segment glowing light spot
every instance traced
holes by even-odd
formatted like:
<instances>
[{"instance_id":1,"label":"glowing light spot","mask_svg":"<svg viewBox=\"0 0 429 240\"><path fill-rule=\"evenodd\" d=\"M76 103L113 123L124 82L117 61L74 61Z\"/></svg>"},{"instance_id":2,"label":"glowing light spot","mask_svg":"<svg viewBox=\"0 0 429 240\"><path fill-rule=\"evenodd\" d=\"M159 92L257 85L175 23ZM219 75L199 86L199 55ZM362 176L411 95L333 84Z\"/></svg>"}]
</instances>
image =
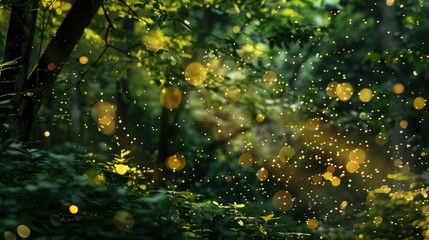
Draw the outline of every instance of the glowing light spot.
<instances>
[{"instance_id":1,"label":"glowing light spot","mask_svg":"<svg viewBox=\"0 0 429 240\"><path fill-rule=\"evenodd\" d=\"M132 229L134 225L134 218L132 214L124 210L120 210L116 212L114 218L114 223L116 227L120 230L124 231L128 231Z\"/></svg>"},{"instance_id":2,"label":"glowing light spot","mask_svg":"<svg viewBox=\"0 0 429 240\"><path fill-rule=\"evenodd\" d=\"M47 65L47 69L50 71L54 71L56 66L55 65L54 63L50 63Z\"/></svg>"},{"instance_id":3,"label":"glowing light spot","mask_svg":"<svg viewBox=\"0 0 429 240\"><path fill-rule=\"evenodd\" d=\"M313 183L317 184L321 182L322 182L323 178L322 175L318 174L317 175L313 175L312 178Z\"/></svg>"},{"instance_id":4,"label":"glowing light spot","mask_svg":"<svg viewBox=\"0 0 429 240\"><path fill-rule=\"evenodd\" d=\"M79 63L83 65L87 64L89 61L88 57L86 56L81 56L79 59Z\"/></svg>"},{"instance_id":5,"label":"glowing light spot","mask_svg":"<svg viewBox=\"0 0 429 240\"><path fill-rule=\"evenodd\" d=\"M341 179L338 177L333 177L331 180L331 182L332 186L336 187L340 185L341 183Z\"/></svg>"},{"instance_id":6,"label":"glowing light spot","mask_svg":"<svg viewBox=\"0 0 429 240\"><path fill-rule=\"evenodd\" d=\"M338 82L333 81L335 82L330 82L327 87L326 90L327 95L332 98L336 98L337 96L336 91L337 85L338 87Z\"/></svg>"},{"instance_id":7,"label":"glowing light spot","mask_svg":"<svg viewBox=\"0 0 429 240\"><path fill-rule=\"evenodd\" d=\"M402 165L402 160L400 159L396 159L394 162L394 166L399 167Z\"/></svg>"},{"instance_id":8,"label":"glowing light spot","mask_svg":"<svg viewBox=\"0 0 429 240\"><path fill-rule=\"evenodd\" d=\"M331 166L328 166L326 171L332 173L336 172L335 171L335 167Z\"/></svg>"},{"instance_id":9,"label":"glowing light spot","mask_svg":"<svg viewBox=\"0 0 429 240\"><path fill-rule=\"evenodd\" d=\"M235 18L239 16L240 12L240 11L239 7L235 4L234 3L234 7L231 8L227 10L227 11L231 18Z\"/></svg>"},{"instance_id":10,"label":"glowing light spot","mask_svg":"<svg viewBox=\"0 0 429 240\"><path fill-rule=\"evenodd\" d=\"M25 225L19 225L17 228L17 234L22 238L27 238L31 235L31 231L29 227Z\"/></svg>"},{"instance_id":11,"label":"glowing light spot","mask_svg":"<svg viewBox=\"0 0 429 240\"><path fill-rule=\"evenodd\" d=\"M130 168L126 165L122 164L116 164L115 167L116 173L120 175L124 175L127 171Z\"/></svg>"},{"instance_id":12,"label":"glowing light spot","mask_svg":"<svg viewBox=\"0 0 429 240\"><path fill-rule=\"evenodd\" d=\"M394 5L395 0L386 0L386 5L389 6L389 7Z\"/></svg>"},{"instance_id":13,"label":"glowing light spot","mask_svg":"<svg viewBox=\"0 0 429 240\"><path fill-rule=\"evenodd\" d=\"M369 192L366 198L367 201L371 201L375 200L375 194L373 192Z\"/></svg>"},{"instance_id":14,"label":"glowing light spot","mask_svg":"<svg viewBox=\"0 0 429 240\"><path fill-rule=\"evenodd\" d=\"M107 115L107 116L111 116L114 115L115 111L115 107L111 104L107 102L103 101L98 101L97 104L96 102L92 108L92 110L91 114L95 121L99 121L100 119L101 118Z\"/></svg>"},{"instance_id":15,"label":"glowing light spot","mask_svg":"<svg viewBox=\"0 0 429 240\"><path fill-rule=\"evenodd\" d=\"M408 121L406 120L401 120L400 123L400 127L404 129L406 129L408 126Z\"/></svg>"},{"instance_id":16,"label":"glowing light spot","mask_svg":"<svg viewBox=\"0 0 429 240\"><path fill-rule=\"evenodd\" d=\"M116 126L114 122L106 124L100 124L98 130L105 135L109 136L113 135L116 131Z\"/></svg>"},{"instance_id":17,"label":"glowing light spot","mask_svg":"<svg viewBox=\"0 0 429 240\"><path fill-rule=\"evenodd\" d=\"M275 72L271 71L268 71L264 73L263 78L262 78L264 83L268 85L272 85L276 83L277 81L277 74Z\"/></svg>"},{"instance_id":18,"label":"glowing light spot","mask_svg":"<svg viewBox=\"0 0 429 240\"><path fill-rule=\"evenodd\" d=\"M229 101L236 102L240 99L241 95L241 89L240 89L237 87L233 86L225 90L225 96Z\"/></svg>"},{"instance_id":19,"label":"glowing light spot","mask_svg":"<svg viewBox=\"0 0 429 240\"><path fill-rule=\"evenodd\" d=\"M258 123L262 123L265 119L265 116L263 114L259 113L260 114L257 114L255 118Z\"/></svg>"},{"instance_id":20,"label":"glowing light spot","mask_svg":"<svg viewBox=\"0 0 429 240\"><path fill-rule=\"evenodd\" d=\"M104 175L104 174L98 172L98 171L94 169L90 169L86 171L84 175L86 178L88 184L93 187L100 186L104 186L106 183L106 179Z\"/></svg>"},{"instance_id":21,"label":"glowing light spot","mask_svg":"<svg viewBox=\"0 0 429 240\"><path fill-rule=\"evenodd\" d=\"M3 237L4 235L4 240L17 240L17 237L14 233L10 231L6 231L5 233L4 231Z\"/></svg>"},{"instance_id":22,"label":"glowing light spot","mask_svg":"<svg viewBox=\"0 0 429 240\"><path fill-rule=\"evenodd\" d=\"M341 209L345 209L347 207L348 203L347 201L342 201L341 205Z\"/></svg>"},{"instance_id":23,"label":"glowing light spot","mask_svg":"<svg viewBox=\"0 0 429 240\"><path fill-rule=\"evenodd\" d=\"M239 33L240 31L240 27L238 26L234 26L233 29L234 34L235 33Z\"/></svg>"},{"instance_id":24,"label":"glowing light spot","mask_svg":"<svg viewBox=\"0 0 429 240\"><path fill-rule=\"evenodd\" d=\"M405 173L405 174L409 173L411 169L410 165L406 164L404 165L403 165L401 169L400 168L401 173Z\"/></svg>"},{"instance_id":25,"label":"glowing light spot","mask_svg":"<svg viewBox=\"0 0 429 240\"><path fill-rule=\"evenodd\" d=\"M358 163L354 161L349 161L346 165L346 169L349 173L353 173L357 171L359 168L359 163Z\"/></svg>"},{"instance_id":26,"label":"glowing light spot","mask_svg":"<svg viewBox=\"0 0 429 240\"><path fill-rule=\"evenodd\" d=\"M116 118L116 107L113 105L105 101L101 100L101 101L96 102L92 108L91 114L94 120L98 123L98 127L99 131L106 135L113 135L116 129L115 116Z\"/></svg>"},{"instance_id":27,"label":"glowing light spot","mask_svg":"<svg viewBox=\"0 0 429 240\"><path fill-rule=\"evenodd\" d=\"M72 214L77 214L79 210L77 206L75 205L70 205L69 208L69 212Z\"/></svg>"},{"instance_id":28,"label":"glowing light spot","mask_svg":"<svg viewBox=\"0 0 429 240\"><path fill-rule=\"evenodd\" d=\"M376 216L373 221L373 223L377 226L381 224L382 224L383 220L384 219L380 216Z\"/></svg>"},{"instance_id":29,"label":"glowing light spot","mask_svg":"<svg viewBox=\"0 0 429 240\"><path fill-rule=\"evenodd\" d=\"M182 100L182 96L181 92L178 88L172 87L168 87L161 90L160 101L162 105L166 108L171 109L177 108L180 104Z\"/></svg>"},{"instance_id":30,"label":"glowing light spot","mask_svg":"<svg viewBox=\"0 0 429 240\"><path fill-rule=\"evenodd\" d=\"M397 83L393 85L393 92L396 94L401 94L403 93L405 88L403 84L401 83Z\"/></svg>"},{"instance_id":31,"label":"glowing light spot","mask_svg":"<svg viewBox=\"0 0 429 240\"><path fill-rule=\"evenodd\" d=\"M31 233L30 228L25 225L19 225L16 229L16 234L17 232L19 236L23 238L27 238L30 237Z\"/></svg>"},{"instance_id":32,"label":"glowing light spot","mask_svg":"<svg viewBox=\"0 0 429 240\"><path fill-rule=\"evenodd\" d=\"M230 175L226 175L228 176L225 176L225 181L229 183L230 182L232 181L232 177Z\"/></svg>"},{"instance_id":33,"label":"glowing light spot","mask_svg":"<svg viewBox=\"0 0 429 240\"><path fill-rule=\"evenodd\" d=\"M317 219L313 218L313 219L306 220L308 221L306 223L308 228L312 229L316 229L318 227L319 223Z\"/></svg>"},{"instance_id":34,"label":"glowing light spot","mask_svg":"<svg viewBox=\"0 0 429 240\"><path fill-rule=\"evenodd\" d=\"M368 88L366 88L362 89L359 93L358 92L359 98L361 101L366 103L371 101L373 97L373 95L372 90Z\"/></svg>"},{"instance_id":35,"label":"glowing light spot","mask_svg":"<svg viewBox=\"0 0 429 240\"><path fill-rule=\"evenodd\" d=\"M305 129L307 129L309 131L318 131L320 126L320 120L317 118L312 118L308 119L305 123Z\"/></svg>"},{"instance_id":36,"label":"glowing light spot","mask_svg":"<svg viewBox=\"0 0 429 240\"><path fill-rule=\"evenodd\" d=\"M286 162L294 156L296 152L295 151L291 146L284 146L286 147L282 147L279 152L279 158L280 158L282 162Z\"/></svg>"},{"instance_id":37,"label":"glowing light spot","mask_svg":"<svg viewBox=\"0 0 429 240\"><path fill-rule=\"evenodd\" d=\"M164 42L164 37L162 32L158 30L154 30L152 31L151 31L143 37L143 40L147 50L155 52L159 50L164 48L165 43Z\"/></svg>"},{"instance_id":38,"label":"glowing light spot","mask_svg":"<svg viewBox=\"0 0 429 240\"><path fill-rule=\"evenodd\" d=\"M425 99L422 97L418 97L414 99L413 104L414 108L417 110L422 110L426 105L426 99Z\"/></svg>"},{"instance_id":39,"label":"glowing light spot","mask_svg":"<svg viewBox=\"0 0 429 240\"><path fill-rule=\"evenodd\" d=\"M246 168L250 167L253 163L253 156L249 153L244 153L240 155L239 160L239 164L244 167Z\"/></svg>"},{"instance_id":40,"label":"glowing light spot","mask_svg":"<svg viewBox=\"0 0 429 240\"><path fill-rule=\"evenodd\" d=\"M201 64L197 62L193 62L188 65L185 70L185 80L190 84L194 86L196 86L202 84L206 78L207 72L204 66Z\"/></svg>"},{"instance_id":41,"label":"glowing light spot","mask_svg":"<svg viewBox=\"0 0 429 240\"><path fill-rule=\"evenodd\" d=\"M423 215L428 216L429 216L429 205L424 205L426 206L422 206L421 212L422 210Z\"/></svg>"},{"instance_id":42,"label":"glowing light spot","mask_svg":"<svg viewBox=\"0 0 429 240\"><path fill-rule=\"evenodd\" d=\"M291 195L288 191L280 190L281 191L277 191L273 196L272 201L274 208L275 208L280 211L287 211L292 208L293 204L293 199Z\"/></svg>"},{"instance_id":43,"label":"glowing light spot","mask_svg":"<svg viewBox=\"0 0 429 240\"><path fill-rule=\"evenodd\" d=\"M44 134L45 137L49 137L50 136L50 132L49 131L45 131Z\"/></svg>"},{"instance_id":44,"label":"glowing light spot","mask_svg":"<svg viewBox=\"0 0 429 240\"><path fill-rule=\"evenodd\" d=\"M332 173L330 172L326 172L323 174L323 178L327 180L331 180L333 177Z\"/></svg>"},{"instance_id":45,"label":"glowing light spot","mask_svg":"<svg viewBox=\"0 0 429 240\"><path fill-rule=\"evenodd\" d=\"M427 238L429 238L429 229L425 231L424 232L424 236Z\"/></svg>"},{"instance_id":46,"label":"glowing light spot","mask_svg":"<svg viewBox=\"0 0 429 240\"><path fill-rule=\"evenodd\" d=\"M184 168L186 164L186 160L185 160L184 156L183 156L179 154L175 154L167 158L166 165L169 169L174 171L183 169Z\"/></svg>"},{"instance_id":47,"label":"glowing light spot","mask_svg":"<svg viewBox=\"0 0 429 240\"><path fill-rule=\"evenodd\" d=\"M104 186L106 183L106 179L104 175L102 174L98 174L95 178L95 184L99 186Z\"/></svg>"},{"instance_id":48,"label":"glowing light spot","mask_svg":"<svg viewBox=\"0 0 429 240\"><path fill-rule=\"evenodd\" d=\"M365 151L359 148L353 149L355 150L350 151L349 156L349 161L351 162L355 162L359 164L366 160L366 155Z\"/></svg>"},{"instance_id":49,"label":"glowing light spot","mask_svg":"<svg viewBox=\"0 0 429 240\"><path fill-rule=\"evenodd\" d=\"M262 167L263 168L261 168L257 171L256 175L258 179L258 180L263 181L265 181L268 177L268 170Z\"/></svg>"},{"instance_id":50,"label":"glowing light spot","mask_svg":"<svg viewBox=\"0 0 429 240\"><path fill-rule=\"evenodd\" d=\"M388 139L388 137L386 133L381 133L377 134L375 138L375 142L380 145L385 145L387 143Z\"/></svg>"},{"instance_id":51,"label":"glowing light spot","mask_svg":"<svg viewBox=\"0 0 429 240\"><path fill-rule=\"evenodd\" d=\"M349 83L345 82L346 83L339 83L336 88L336 94L338 98L342 101L347 101L352 97L354 90L353 86Z\"/></svg>"}]
</instances>

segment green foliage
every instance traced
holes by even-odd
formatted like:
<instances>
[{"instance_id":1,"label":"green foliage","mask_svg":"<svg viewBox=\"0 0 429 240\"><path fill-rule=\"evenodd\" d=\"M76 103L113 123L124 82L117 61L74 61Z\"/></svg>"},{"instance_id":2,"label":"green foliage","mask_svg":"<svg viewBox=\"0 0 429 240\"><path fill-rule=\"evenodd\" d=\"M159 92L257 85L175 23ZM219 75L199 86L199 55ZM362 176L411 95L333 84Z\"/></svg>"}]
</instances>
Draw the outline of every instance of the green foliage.
<instances>
[{"instance_id":1,"label":"green foliage","mask_svg":"<svg viewBox=\"0 0 429 240\"><path fill-rule=\"evenodd\" d=\"M427 173L419 174L406 174L399 173L389 175L389 178L394 179L391 185L384 185L370 192L367 198L367 209L358 214L358 222L355 227L356 233L361 235L365 239L417 239L428 238L429 214L428 187L429 179Z\"/></svg>"},{"instance_id":2,"label":"green foliage","mask_svg":"<svg viewBox=\"0 0 429 240\"><path fill-rule=\"evenodd\" d=\"M11 140L2 140L0 158L0 233L17 234L17 226L27 225L35 239L275 239L306 238L345 239L410 238L428 236L429 210L426 194L426 174L392 175L392 182L385 176L394 166L419 171L426 169L428 117L427 108L417 112L412 103L417 96L427 97L429 7L427 1L402 0L389 7L382 1L296 0L292 1L164 0L106 1L82 36L53 89L36 89L54 93L43 108L34 132L35 145L55 147L49 150L31 149ZM68 1L39 0L37 27L31 62L35 62L73 5ZM280 190L287 190L293 198L293 207L279 219L273 205L273 195ZM344 102L326 92L331 82L349 82L354 88L351 98ZM102 120L114 130L108 133L101 131L100 116L95 116L93 106L101 100L108 102L115 113ZM192 61L204 65L204 83L195 86L186 81L186 69ZM179 90L181 101L177 108L167 110L159 103L166 86ZM349 171L346 166L351 151L359 146L367 156L357 171ZM1 130L8 128L7 119L14 114L12 100L0 98ZM187 162L180 170L166 168L165 157L179 153ZM154 168L159 165L165 176L161 186L155 185ZM331 179L321 177L331 167L337 179L341 179L340 186L333 186ZM359 91L369 88L373 94L370 102L361 101ZM252 163L245 167L238 161L242 153L252 154ZM393 93L392 85L401 82L405 88L404 94ZM313 218L319 226L297 225L291 218L302 223ZM284 157L281 149L286 146L293 148L294 156ZM268 171L266 180L257 179L256 173L263 168ZM0 71L17 67L11 62L0 64ZM379 144L374 136L383 132L387 143ZM7 31L0 31L0 43L5 41ZM402 166L392 165L394 158L402 161ZM269 70L276 80L263 77ZM6 26L7 20L1 15L0 24ZM0 1L5 7L16 1ZM367 190L369 201L363 206ZM406 121L408 127L401 126L399 121ZM371 190L386 182L386 186ZM85 150L75 149L84 144ZM263 116L260 122L255 116Z\"/></svg>"},{"instance_id":3,"label":"green foliage","mask_svg":"<svg viewBox=\"0 0 429 240\"><path fill-rule=\"evenodd\" d=\"M234 204L222 205L216 202L202 201L199 196L189 192L157 191L144 191L136 186L127 184L130 174L120 175L103 166L87 160L88 156L73 152L64 155L54 150L46 151L27 148L18 143L8 140L1 143L0 206L0 232L10 231L16 234L16 229L20 224L30 227L32 239L89 239L94 238L115 239L229 239L241 237L245 239L285 239L294 236L303 236L303 234L284 232L292 226L274 223L278 220L273 214L260 217L250 217L240 212L245 204ZM93 170L105 176L104 181L92 182ZM115 157L116 161L123 161L126 156L126 152ZM74 215L69 209L73 205L79 209Z\"/></svg>"}]
</instances>

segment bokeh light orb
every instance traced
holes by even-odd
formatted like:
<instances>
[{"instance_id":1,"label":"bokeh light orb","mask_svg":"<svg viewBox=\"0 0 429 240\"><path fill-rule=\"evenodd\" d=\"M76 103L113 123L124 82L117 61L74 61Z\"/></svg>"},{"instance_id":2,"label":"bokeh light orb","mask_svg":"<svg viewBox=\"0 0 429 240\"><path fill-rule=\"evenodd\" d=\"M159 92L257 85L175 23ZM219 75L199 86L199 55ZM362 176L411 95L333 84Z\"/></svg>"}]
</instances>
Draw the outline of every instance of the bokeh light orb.
<instances>
[{"instance_id":1,"label":"bokeh light orb","mask_svg":"<svg viewBox=\"0 0 429 240\"><path fill-rule=\"evenodd\" d=\"M185 79L190 85L197 86L203 83L206 78L207 72L206 68L200 63L196 62L192 62L186 67L185 72Z\"/></svg>"},{"instance_id":2,"label":"bokeh light orb","mask_svg":"<svg viewBox=\"0 0 429 240\"><path fill-rule=\"evenodd\" d=\"M161 91L160 100L161 104L166 108L171 109L178 108L182 100L182 95L181 91L177 88L175 87L166 87L168 88L163 88Z\"/></svg>"}]
</instances>

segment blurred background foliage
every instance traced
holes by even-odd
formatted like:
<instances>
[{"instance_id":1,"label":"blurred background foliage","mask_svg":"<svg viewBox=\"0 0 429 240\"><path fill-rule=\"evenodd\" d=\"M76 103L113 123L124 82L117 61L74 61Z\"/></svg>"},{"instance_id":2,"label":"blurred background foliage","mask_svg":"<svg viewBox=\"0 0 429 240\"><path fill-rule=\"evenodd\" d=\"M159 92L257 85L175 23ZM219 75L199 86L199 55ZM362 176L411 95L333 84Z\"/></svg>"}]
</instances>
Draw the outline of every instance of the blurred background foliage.
<instances>
[{"instance_id":1,"label":"blurred background foliage","mask_svg":"<svg viewBox=\"0 0 429 240\"><path fill-rule=\"evenodd\" d=\"M101 237L105 239L264 239L321 239L420 239L429 238L427 190L428 112L426 107L429 61L429 3L423 0L343 1L338 0L246 1L207 0L203 1L105 0L71 54L39 112L28 142L21 142L7 137L11 127L7 120L12 104L0 97L2 132L0 171L0 230L6 239L24 238L29 231L35 239L76 239ZM75 1L38 1L36 29L29 68L33 69ZM12 7L25 1L0 1L0 54L5 55L8 21ZM0 70L5 71L17 65L3 61Z\"/></svg>"}]
</instances>

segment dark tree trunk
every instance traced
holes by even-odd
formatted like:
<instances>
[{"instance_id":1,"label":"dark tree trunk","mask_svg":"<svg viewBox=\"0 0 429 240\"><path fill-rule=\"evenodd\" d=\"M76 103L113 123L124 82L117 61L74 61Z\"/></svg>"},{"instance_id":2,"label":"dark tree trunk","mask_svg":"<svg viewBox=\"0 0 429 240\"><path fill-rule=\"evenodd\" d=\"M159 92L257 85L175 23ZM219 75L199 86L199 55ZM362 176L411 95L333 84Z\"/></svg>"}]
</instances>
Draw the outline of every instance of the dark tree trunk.
<instances>
[{"instance_id":1,"label":"dark tree trunk","mask_svg":"<svg viewBox=\"0 0 429 240\"><path fill-rule=\"evenodd\" d=\"M131 77L132 73L130 68L128 68L124 77L121 78L117 83L117 104L116 121L117 129L115 134L119 145L120 149L127 150L131 150L131 146L129 136L129 132L128 128L129 124L128 112L129 92L128 82ZM124 18L122 28L126 31L133 32L135 25L135 20L128 18Z\"/></svg>"},{"instance_id":2,"label":"dark tree trunk","mask_svg":"<svg viewBox=\"0 0 429 240\"><path fill-rule=\"evenodd\" d=\"M153 180L155 188L158 188L165 185L165 179L167 171L168 171L165 164L166 158L169 156L170 152L169 148L170 144L169 145L171 127L170 122L170 110L164 107L162 107L161 119L160 124L160 137L159 137L157 158L154 167Z\"/></svg>"},{"instance_id":3,"label":"dark tree trunk","mask_svg":"<svg viewBox=\"0 0 429 240\"><path fill-rule=\"evenodd\" d=\"M130 150L130 141L128 135L128 96L128 76L130 71L128 68L127 72L126 77L120 79L117 83L117 104L116 119L117 129L115 134L119 145L120 149L126 150Z\"/></svg>"},{"instance_id":4,"label":"dark tree trunk","mask_svg":"<svg viewBox=\"0 0 429 240\"><path fill-rule=\"evenodd\" d=\"M0 114L1 122L7 121L11 124L7 136L17 138L19 137L19 125L16 121L17 111L19 99L21 95L20 92L21 87L28 74L31 51L35 32L37 12L37 1L20 0L12 6L5 49L4 62L16 60L16 64L10 69L2 72L0 80L0 100L8 100L12 103L16 103L12 107L11 111L7 111Z\"/></svg>"},{"instance_id":5,"label":"dark tree trunk","mask_svg":"<svg viewBox=\"0 0 429 240\"><path fill-rule=\"evenodd\" d=\"M381 21L379 27L379 38L383 39L381 48L384 52L391 52L399 49L404 45L400 39L401 31L401 16L396 6L387 6L382 3L379 10L380 12ZM399 159L408 160L410 153L406 146L406 137L409 133L408 130L401 129L399 125L402 116L406 116L406 110L399 98L394 97L389 110L389 114L394 117L397 121L395 121L395 127L392 129L390 142L393 148L392 155L393 159ZM387 79L393 84L397 83L407 78L407 70L399 63L392 63L389 67L392 73Z\"/></svg>"},{"instance_id":6,"label":"dark tree trunk","mask_svg":"<svg viewBox=\"0 0 429 240\"><path fill-rule=\"evenodd\" d=\"M56 34L51 40L43 54L39 60L38 64L22 87L22 98L19 99L19 104L18 121L20 125L18 135L21 140L26 141L30 140L32 129L35 124L37 114L44 100L51 93L54 83L58 77L70 55L78 42L84 31L91 21L101 4L103 0L77 0L72 7L70 11L59 28Z\"/></svg>"}]
</instances>

